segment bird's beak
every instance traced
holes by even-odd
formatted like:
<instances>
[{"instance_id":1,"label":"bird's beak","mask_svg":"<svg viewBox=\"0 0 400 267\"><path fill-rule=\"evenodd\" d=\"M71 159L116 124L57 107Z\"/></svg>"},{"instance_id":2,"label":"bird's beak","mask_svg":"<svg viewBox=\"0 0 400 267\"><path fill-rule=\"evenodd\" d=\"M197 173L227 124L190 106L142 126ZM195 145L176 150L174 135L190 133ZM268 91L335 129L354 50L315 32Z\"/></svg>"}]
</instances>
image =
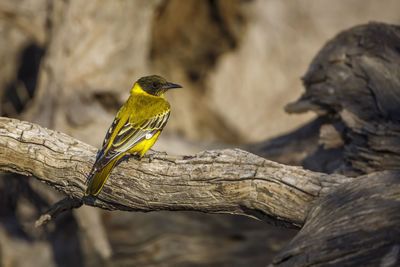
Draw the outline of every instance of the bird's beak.
<instances>
[{"instance_id":1,"label":"bird's beak","mask_svg":"<svg viewBox=\"0 0 400 267\"><path fill-rule=\"evenodd\" d=\"M182 88L182 86L180 86L180 85L168 82L167 81L166 85L162 86L162 88L166 91L170 89L177 88Z\"/></svg>"}]
</instances>

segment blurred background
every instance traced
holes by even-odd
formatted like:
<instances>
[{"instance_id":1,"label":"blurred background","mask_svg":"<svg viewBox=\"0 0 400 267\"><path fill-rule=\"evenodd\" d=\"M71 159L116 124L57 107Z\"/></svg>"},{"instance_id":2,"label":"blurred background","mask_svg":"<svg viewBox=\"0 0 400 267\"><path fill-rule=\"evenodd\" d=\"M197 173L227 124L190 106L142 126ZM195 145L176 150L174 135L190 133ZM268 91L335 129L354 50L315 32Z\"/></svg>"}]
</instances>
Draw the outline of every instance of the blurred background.
<instances>
[{"instance_id":1,"label":"blurred background","mask_svg":"<svg viewBox=\"0 0 400 267\"><path fill-rule=\"evenodd\" d=\"M99 148L107 130L119 108L128 97L131 86L141 76L159 74L185 88L169 92L166 96L172 107L170 121L153 149L174 154L190 154L207 149L242 146L258 143L294 130L314 118L313 114L289 115L284 112L284 106L298 98L302 92L301 76L305 73L312 59L323 45L341 31L356 25L374 21L400 24L400 2L396 0L285 1L271 0L168 0L60 1L46 0L0 0L0 111L2 115L35 122L43 126L61 131ZM68 212L41 228L34 228L35 219L63 196L33 179L4 173L0 180L0 266L166 266L264 266L297 234L295 230L277 228L255 220L238 216L203 214L187 212L161 212L147 213L109 212L87 207Z\"/></svg>"}]
</instances>

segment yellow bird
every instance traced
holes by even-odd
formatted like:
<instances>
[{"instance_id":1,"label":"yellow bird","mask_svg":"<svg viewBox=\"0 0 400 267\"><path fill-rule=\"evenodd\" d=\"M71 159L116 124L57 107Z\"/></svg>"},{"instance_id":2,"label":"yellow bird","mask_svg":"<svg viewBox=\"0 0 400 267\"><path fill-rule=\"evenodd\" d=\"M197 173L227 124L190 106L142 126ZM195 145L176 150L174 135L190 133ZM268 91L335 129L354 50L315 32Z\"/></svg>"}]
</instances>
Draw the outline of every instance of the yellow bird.
<instances>
[{"instance_id":1,"label":"yellow bird","mask_svg":"<svg viewBox=\"0 0 400 267\"><path fill-rule=\"evenodd\" d=\"M153 75L140 78L133 86L128 100L120 109L117 114L104 139L102 148L97 155L96 160L88 177L87 182L88 185L85 192L85 196L91 195L95 196L98 195L116 163L127 153L136 154L141 158L154 144L167 122L170 114L170 105L164 97L164 93L170 89L175 88L181 88L180 85L168 82L164 78L157 75Z\"/></svg>"}]
</instances>

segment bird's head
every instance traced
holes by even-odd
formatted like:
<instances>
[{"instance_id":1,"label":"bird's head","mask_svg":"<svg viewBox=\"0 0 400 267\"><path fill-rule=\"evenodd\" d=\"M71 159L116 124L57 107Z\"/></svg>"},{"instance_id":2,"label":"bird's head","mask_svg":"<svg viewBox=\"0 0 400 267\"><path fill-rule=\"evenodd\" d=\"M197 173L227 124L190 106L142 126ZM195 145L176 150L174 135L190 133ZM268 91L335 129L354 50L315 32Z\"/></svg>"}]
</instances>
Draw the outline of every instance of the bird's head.
<instances>
[{"instance_id":1,"label":"bird's head","mask_svg":"<svg viewBox=\"0 0 400 267\"><path fill-rule=\"evenodd\" d=\"M162 77L157 75L150 75L152 76L147 76L140 78L137 82L144 91L152 95L156 96L160 96L170 89L175 88L180 88L183 86L169 82L165 81L167 80Z\"/></svg>"}]
</instances>

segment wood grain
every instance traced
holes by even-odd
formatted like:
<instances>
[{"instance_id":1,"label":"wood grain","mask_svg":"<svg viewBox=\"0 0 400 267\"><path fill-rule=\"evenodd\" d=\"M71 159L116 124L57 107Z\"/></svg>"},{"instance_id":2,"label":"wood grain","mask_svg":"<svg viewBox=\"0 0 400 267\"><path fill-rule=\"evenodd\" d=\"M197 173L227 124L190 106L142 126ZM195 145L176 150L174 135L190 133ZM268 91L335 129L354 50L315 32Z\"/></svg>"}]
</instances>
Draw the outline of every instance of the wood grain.
<instances>
[{"instance_id":1,"label":"wood grain","mask_svg":"<svg viewBox=\"0 0 400 267\"><path fill-rule=\"evenodd\" d=\"M270 266L398 266L400 259L400 179L400 171L384 171L366 175L357 180L341 186L323 198L319 202L311 211L303 228L289 244L274 260Z\"/></svg>"},{"instance_id":2,"label":"wood grain","mask_svg":"<svg viewBox=\"0 0 400 267\"><path fill-rule=\"evenodd\" d=\"M332 127L340 131L328 141L322 130L321 142L328 146L342 147L345 166L338 167L348 175L368 173L386 170L398 170L400 165L400 75L400 55L399 51L400 43L400 26L381 23L370 23L351 28L340 33L326 44L316 55L303 78L303 82L306 90L302 96L297 101L286 106L286 111L290 113L301 113L307 111L313 111L331 118ZM353 173L344 171L344 168L353 168Z\"/></svg>"},{"instance_id":3,"label":"wood grain","mask_svg":"<svg viewBox=\"0 0 400 267\"><path fill-rule=\"evenodd\" d=\"M140 161L133 158L121 163L113 172L97 198L83 198L86 177L94 161L96 149L63 133L43 128L38 125L7 118L0 118L0 169L35 177L64 193L72 199L82 199L84 204L111 210L143 211L170 210L187 210L214 213L225 213L249 216L289 227L299 227L304 224L305 219L315 199L327 193L334 187L353 179L338 175L329 175L305 170L300 167L288 166L270 161L239 149L230 149L214 151L206 151L190 156L153 155L153 161L146 157Z\"/></svg>"}]
</instances>

